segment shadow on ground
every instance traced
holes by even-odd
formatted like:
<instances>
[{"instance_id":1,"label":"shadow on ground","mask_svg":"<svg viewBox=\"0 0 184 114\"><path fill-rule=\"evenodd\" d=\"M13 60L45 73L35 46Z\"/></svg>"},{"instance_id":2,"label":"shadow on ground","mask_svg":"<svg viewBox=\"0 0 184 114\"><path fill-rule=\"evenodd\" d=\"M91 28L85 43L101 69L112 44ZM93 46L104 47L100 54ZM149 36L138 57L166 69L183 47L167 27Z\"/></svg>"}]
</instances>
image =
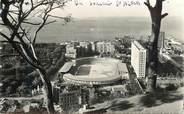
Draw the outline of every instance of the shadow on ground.
<instances>
[{"instance_id":1,"label":"shadow on ground","mask_svg":"<svg viewBox=\"0 0 184 114\"><path fill-rule=\"evenodd\" d=\"M183 99L183 95L182 94L177 92L173 92L165 91L166 92L162 91L157 91L153 93L151 93L145 94L145 95L141 97L140 102L143 106L148 107L158 106L163 104L166 103L171 103L176 101L181 100Z\"/></svg>"},{"instance_id":2,"label":"shadow on ground","mask_svg":"<svg viewBox=\"0 0 184 114\"><path fill-rule=\"evenodd\" d=\"M126 110L132 107L134 107L134 104L129 102L130 101L124 101L116 102L116 101L112 103L111 107L109 107L107 108L113 111L119 111Z\"/></svg>"},{"instance_id":3,"label":"shadow on ground","mask_svg":"<svg viewBox=\"0 0 184 114\"><path fill-rule=\"evenodd\" d=\"M131 102L124 100L126 101L118 101L116 100L112 102L110 106L105 108L93 111L85 113L86 114L100 114L107 113L107 110L116 111L121 111L126 110L130 108L134 107L134 104L130 103Z\"/></svg>"}]
</instances>

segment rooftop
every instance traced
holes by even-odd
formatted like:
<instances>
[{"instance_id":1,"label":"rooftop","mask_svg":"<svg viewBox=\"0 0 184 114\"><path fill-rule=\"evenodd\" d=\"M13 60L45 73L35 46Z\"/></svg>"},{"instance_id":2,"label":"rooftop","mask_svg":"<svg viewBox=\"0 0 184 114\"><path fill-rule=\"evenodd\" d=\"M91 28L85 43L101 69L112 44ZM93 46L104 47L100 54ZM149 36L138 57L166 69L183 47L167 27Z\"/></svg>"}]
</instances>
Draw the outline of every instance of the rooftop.
<instances>
[{"instance_id":1,"label":"rooftop","mask_svg":"<svg viewBox=\"0 0 184 114\"><path fill-rule=\"evenodd\" d=\"M69 71L74 64L74 62L70 61L72 62L66 62L63 66L59 71L60 72L65 73Z\"/></svg>"},{"instance_id":2,"label":"rooftop","mask_svg":"<svg viewBox=\"0 0 184 114\"><path fill-rule=\"evenodd\" d=\"M133 42L136 47L140 50L147 50L137 41L135 41Z\"/></svg>"}]
</instances>

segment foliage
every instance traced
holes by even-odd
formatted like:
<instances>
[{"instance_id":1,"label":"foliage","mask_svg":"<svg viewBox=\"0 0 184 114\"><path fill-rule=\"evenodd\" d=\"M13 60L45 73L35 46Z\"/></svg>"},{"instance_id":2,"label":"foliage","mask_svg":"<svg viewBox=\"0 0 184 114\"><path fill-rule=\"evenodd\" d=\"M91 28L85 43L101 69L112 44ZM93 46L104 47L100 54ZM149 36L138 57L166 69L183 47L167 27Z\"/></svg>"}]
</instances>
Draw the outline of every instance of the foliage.
<instances>
[{"instance_id":1,"label":"foliage","mask_svg":"<svg viewBox=\"0 0 184 114\"><path fill-rule=\"evenodd\" d=\"M41 63L37 57L34 47L36 43L37 36L39 32L43 27L56 21L55 19L53 20L49 20L49 18L56 18L63 19L68 22L70 19L68 18L60 17L52 15L52 11L58 8L63 8L64 4L65 5L66 1L62 0L1 0L0 4L1 10L1 14L0 16L2 21L1 25L5 28L3 28L6 32L1 31L0 34L5 40L6 42L10 43L13 48L24 60L37 70L42 81L44 87L44 91L45 101L48 113L54 113L52 90L51 84L49 80L45 70Z\"/></svg>"}]
</instances>

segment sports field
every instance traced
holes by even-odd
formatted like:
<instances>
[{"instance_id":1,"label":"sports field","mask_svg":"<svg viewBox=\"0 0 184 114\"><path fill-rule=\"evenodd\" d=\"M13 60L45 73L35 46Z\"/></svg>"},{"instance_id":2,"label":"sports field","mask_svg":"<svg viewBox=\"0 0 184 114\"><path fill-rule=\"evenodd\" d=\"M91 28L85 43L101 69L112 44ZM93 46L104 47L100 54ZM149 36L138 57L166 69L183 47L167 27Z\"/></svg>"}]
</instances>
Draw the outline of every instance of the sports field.
<instances>
[{"instance_id":1,"label":"sports field","mask_svg":"<svg viewBox=\"0 0 184 114\"><path fill-rule=\"evenodd\" d=\"M120 62L122 61L115 59L111 58L85 58L87 59L82 58L82 60L87 61L89 61L82 64L80 59L80 65L77 65L76 71L74 75L73 75L69 73L64 75L64 77L65 81L77 83L91 83L95 84L108 83L112 83L121 79L123 74L124 75L128 73L127 72L126 64L122 63ZM91 61L89 60L91 59Z\"/></svg>"}]
</instances>

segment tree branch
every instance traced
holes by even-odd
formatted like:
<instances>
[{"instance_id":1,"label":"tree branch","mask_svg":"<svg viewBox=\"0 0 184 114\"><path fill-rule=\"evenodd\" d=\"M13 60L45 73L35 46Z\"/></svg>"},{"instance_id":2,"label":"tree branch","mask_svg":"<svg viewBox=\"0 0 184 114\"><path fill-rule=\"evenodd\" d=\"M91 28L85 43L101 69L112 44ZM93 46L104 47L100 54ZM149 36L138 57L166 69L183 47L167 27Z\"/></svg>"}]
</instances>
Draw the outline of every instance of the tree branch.
<instances>
[{"instance_id":1,"label":"tree branch","mask_svg":"<svg viewBox=\"0 0 184 114\"><path fill-rule=\"evenodd\" d=\"M31 7L35 7L34 6L33 0L29 0L31 1Z\"/></svg>"},{"instance_id":2,"label":"tree branch","mask_svg":"<svg viewBox=\"0 0 184 114\"><path fill-rule=\"evenodd\" d=\"M166 0L156 0L155 8L162 8L162 2Z\"/></svg>"},{"instance_id":3,"label":"tree branch","mask_svg":"<svg viewBox=\"0 0 184 114\"><path fill-rule=\"evenodd\" d=\"M0 42L10 43L9 42L8 40L1 40ZM12 41L17 44L21 44L21 43L17 41Z\"/></svg>"},{"instance_id":4,"label":"tree branch","mask_svg":"<svg viewBox=\"0 0 184 114\"><path fill-rule=\"evenodd\" d=\"M43 28L46 23L47 20L49 16L48 14L51 10L52 12L53 2L51 2L51 3L46 9L44 13L44 15L42 19L43 21L36 31L33 39L33 45L35 45L36 40L38 32Z\"/></svg>"},{"instance_id":5,"label":"tree branch","mask_svg":"<svg viewBox=\"0 0 184 114\"><path fill-rule=\"evenodd\" d=\"M61 19L65 19L67 17L63 17L51 15L49 14L50 17Z\"/></svg>"},{"instance_id":6,"label":"tree branch","mask_svg":"<svg viewBox=\"0 0 184 114\"><path fill-rule=\"evenodd\" d=\"M33 44L35 44L37 35L40 30L46 25L51 23L56 22L56 20L47 22L48 18L50 17L49 14L51 11L57 8L64 6L64 1L62 5L61 3L63 2L57 2L61 0L30 0L27 2L28 0L1 0L0 5L2 11L0 16L2 20L3 25L7 27L9 30L9 34L7 35L3 33L0 32L0 35L12 45L13 49L17 51L19 55L39 72L40 72L40 76L44 84L46 103L46 105L48 113L50 112L54 112L51 83L47 80L47 76L45 70L41 65L37 57L34 49ZM31 14L36 12L36 10L39 10L43 12L40 18L44 21L40 23L38 23L32 22L26 19L30 18L28 17L33 15ZM38 24L38 28L35 33L35 37L31 36L31 35L32 34L27 32L30 31L23 26L24 22L26 24L37 26ZM26 7L24 10L24 2L26 6L27 5L31 4L30 7ZM30 37L34 37L33 42L28 38ZM57 5L52 5L55 3Z\"/></svg>"},{"instance_id":7,"label":"tree branch","mask_svg":"<svg viewBox=\"0 0 184 114\"><path fill-rule=\"evenodd\" d=\"M42 23L36 23L25 21L21 22L23 23L33 25L40 25Z\"/></svg>"},{"instance_id":8,"label":"tree branch","mask_svg":"<svg viewBox=\"0 0 184 114\"><path fill-rule=\"evenodd\" d=\"M52 21L50 21L44 24L47 25L58 21L54 20Z\"/></svg>"},{"instance_id":9,"label":"tree branch","mask_svg":"<svg viewBox=\"0 0 184 114\"><path fill-rule=\"evenodd\" d=\"M6 39L8 41L12 40L8 37L8 36L1 32L0 31L0 35Z\"/></svg>"},{"instance_id":10,"label":"tree branch","mask_svg":"<svg viewBox=\"0 0 184 114\"><path fill-rule=\"evenodd\" d=\"M1 32L0 31L0 35L4 37L12 46L21 56L22 57L30 64L34 67L37 68L39 67L37 66L26 57L18 48L16 44L18 44L16 43L20 44L21 47L22 45L22 43L18 42L16 42L12 40L7 36Z\"/></svg>"},{"instance_id":11,"label":"tree branch","mask_svg":"<svg viewBox=\"0 0 184 114\"><path fill-rule=\"evenodd\" d=\"M162 19L168 15L168 13L163 13L165 14L161 15L161 19Z\"/></svg>"},{"instance_id":12,"label":"tree branch","mask_svg":"<svg viewBox=\"0 0 184 114\"><path fill-rule=\"evenodd\" d=\"M16 21L13 16L9 13L8 14L8 15L13 21L14 22L16 23Z\"/></svg>"},{"instance_id":13,"label":"tree branch","mask_svg":"<svg viewBox=\"0 0 184 114\"><path fill-rule=\"evenodd\" d=\"M145 2L144 3L148 8L149 10L153 8L152 7L150 4L150 1L148 0Z\"/></svg>"}]
</instances>

